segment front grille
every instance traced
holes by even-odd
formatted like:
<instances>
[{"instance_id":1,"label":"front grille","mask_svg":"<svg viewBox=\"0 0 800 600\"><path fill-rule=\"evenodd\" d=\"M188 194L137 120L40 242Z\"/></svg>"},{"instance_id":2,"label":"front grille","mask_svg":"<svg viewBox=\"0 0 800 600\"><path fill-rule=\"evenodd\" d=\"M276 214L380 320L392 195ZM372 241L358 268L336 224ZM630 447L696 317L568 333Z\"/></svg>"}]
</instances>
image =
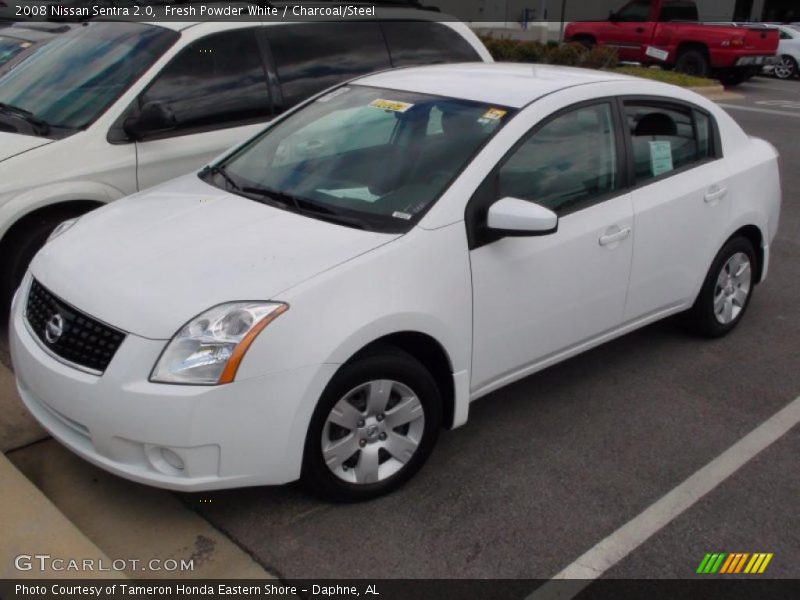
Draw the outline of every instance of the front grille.
<instances>
[{"instance_id":1,"label":"front grille","mask_svg":"<svg viewBox=\"0 0 800 600\"><path fill-rule=\"evenodd\" d=\"M79 311L51 293L34 279L28 294L26 309L26 317L32 330L50 352L70 363L101 373L106 369L125 337L125 333L104 324Z\"/></svg>"}]
</instances>

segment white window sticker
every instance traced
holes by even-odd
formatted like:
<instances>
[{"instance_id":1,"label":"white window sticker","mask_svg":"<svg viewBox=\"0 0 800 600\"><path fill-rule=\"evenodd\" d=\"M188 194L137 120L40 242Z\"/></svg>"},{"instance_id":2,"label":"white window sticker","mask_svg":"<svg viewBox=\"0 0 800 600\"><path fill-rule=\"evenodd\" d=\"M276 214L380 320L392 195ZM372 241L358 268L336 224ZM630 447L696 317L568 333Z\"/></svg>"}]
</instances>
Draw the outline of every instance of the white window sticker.
<instances>
[{"instance_id":1,"label":"white window sticker","mask_svg":"<svg viewBox=\"0 0 800 600\"><path fill-rule=\"evenodd\" d=\"M404 212L399 211L395 211L392 216L397 219L410 220L413 216L409 214Z\"/></svg>"},{"instance_id":2,"label":"white window sticker","mask_svg":"<svg viewBox=\"0 0 800 600\"><path fill-rule=\"evenodd\" d=\"M404 102L381 99L375 99L368 105L371 107L394 112L405 113L415 105L413 104Z\"/></svg>"},{"instance_id":3,"label":"white window sticker","mask_svg":"<svg viewBox=\"0 0 800 600\"><path fill-rule=\"evenodd\" d=\"M652 46L648 46L645 52L646 55L657 59L662 61L666 61L669 56L669 51L662 50Z\"/></svg>"},{"instance_id":4,"label":"white window sticker","mask_svg":"<svg viewBox=\"0 0 800 600\"><path fill-rule=\"evenodd\" d=\"M317 102L325 103L337 97L350 91L350 88L344 87L345 88L340 88L329 93L317 99Z\"/></svg>"},{"instance_id":5,"label":"white window sticker","mask_svg":"<svg viewBox=\"0 0 800 600\"><path fill-rule=\"evenodd\" d=\"M673 170L673 165L671 143L667 141L650 141L650 148L651 170L653 176L656 177L662 174L667 173Z\"/></svg>"}]
</instances>

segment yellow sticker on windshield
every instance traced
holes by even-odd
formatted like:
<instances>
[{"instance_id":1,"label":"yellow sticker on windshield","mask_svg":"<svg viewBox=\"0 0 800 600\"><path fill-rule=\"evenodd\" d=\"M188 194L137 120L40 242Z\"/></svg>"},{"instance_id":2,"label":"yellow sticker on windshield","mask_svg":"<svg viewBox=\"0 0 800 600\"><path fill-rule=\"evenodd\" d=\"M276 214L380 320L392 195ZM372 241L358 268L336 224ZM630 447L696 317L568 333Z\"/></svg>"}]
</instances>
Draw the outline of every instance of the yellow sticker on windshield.
<instances>
[{"instance_id":1,"label":"yellow sticker on windshield","mask_svg":"<svg viewBox=\"0 0 800 600\"><path fill-rule=\"evenodd\" d=\"M482 119L492 120L494 121L502 119L507 113L507 111L502 109L492 108L487 111L482 117Z\"/></svg>"},{"instance_id":2,"label":"yellow sticker on windshield","mask_svg":"<svg viewBox=\"0 0 800 600\"><path fill-rule=\"evenodd\" d=\"M371 107L377 108L394 112L404 113L413 107L414 104L404 102L387 100L385 99L375 99L368 105Z\"/></svg>"}]
</instances>

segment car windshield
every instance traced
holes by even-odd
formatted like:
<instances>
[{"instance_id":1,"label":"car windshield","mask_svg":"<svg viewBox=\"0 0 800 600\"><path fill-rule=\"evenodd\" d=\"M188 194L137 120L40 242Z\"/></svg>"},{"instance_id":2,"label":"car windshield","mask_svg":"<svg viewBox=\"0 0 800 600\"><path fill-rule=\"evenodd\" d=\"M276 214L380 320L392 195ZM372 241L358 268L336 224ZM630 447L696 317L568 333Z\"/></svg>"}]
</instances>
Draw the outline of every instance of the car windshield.
<instances>
[{"instance_id":1,"label":"car windshield","mask_svg":"<svg viewBox=\"0 0 800 600\"><path fill-rule=\"evenodd\" d=\"M226 160L202 172L201 176L208 182L254 200L346 225L385 232L406 232L439 197L485 142L511 118L513 110L506 107L437 96L355 85L349 85L330 92L269 128Z\"/></svg>"},{"instance_id":2,"label":"car windshield","mask_svg":"<svg viewBox=\"0 0 800 600\"><path fill-rule=\"evenodd\" d=\"M1 66L10 60L20 52L31 45L31 43L18 39L0 36L0 66Z\"/></svg>"},{"instance_id":3,"label":"car windshield","mask_svg":"<svg viewBox=\"0 0 800 600\"><path fill-rule=\"evenodd\" d=\"M20 67L11 70L0 78L0 127L7 130L10 125L20 133L44 135L55 130L75 130L88 126L123 92L177 39L178 34L168 29L139 23L97 22L85 25L55 38L35 51ZM38 123L39 127L25 127L32 123Z\"/></svg>"}]
</instances>

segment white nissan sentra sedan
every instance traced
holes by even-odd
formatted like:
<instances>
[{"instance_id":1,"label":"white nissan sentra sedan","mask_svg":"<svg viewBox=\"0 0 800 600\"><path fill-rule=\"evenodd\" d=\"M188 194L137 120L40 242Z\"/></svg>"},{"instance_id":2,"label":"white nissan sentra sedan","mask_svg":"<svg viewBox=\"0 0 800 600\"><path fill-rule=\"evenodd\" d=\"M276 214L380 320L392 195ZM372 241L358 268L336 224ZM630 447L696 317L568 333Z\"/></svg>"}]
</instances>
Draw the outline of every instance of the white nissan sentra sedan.
<instances>
[{"instance_id":1,"label":"white nissan sentra sedan","mask_svg":"<svg viewBox=\"0 0 800 600\"><path fill-rule=\"evenodd\" d=\"M124 477L169 489L198 490L289 482L299 478L328 499L361 500L389 491L410 478L430 454L440 428L464 425L471 402L513 381L666 316L682 312L700 333L718 337L731 331L743 317L756 285L765 278L782 200L776 150L766 142L747 136L724 110L692 92L659 83L602 72L536 66L467 64L413 68L366 76L309 100L210 166L60 225L34 260L14 300L11 335L18 389L26 406L56 438L87 460Z\"/></svg>"}]
</instances>

